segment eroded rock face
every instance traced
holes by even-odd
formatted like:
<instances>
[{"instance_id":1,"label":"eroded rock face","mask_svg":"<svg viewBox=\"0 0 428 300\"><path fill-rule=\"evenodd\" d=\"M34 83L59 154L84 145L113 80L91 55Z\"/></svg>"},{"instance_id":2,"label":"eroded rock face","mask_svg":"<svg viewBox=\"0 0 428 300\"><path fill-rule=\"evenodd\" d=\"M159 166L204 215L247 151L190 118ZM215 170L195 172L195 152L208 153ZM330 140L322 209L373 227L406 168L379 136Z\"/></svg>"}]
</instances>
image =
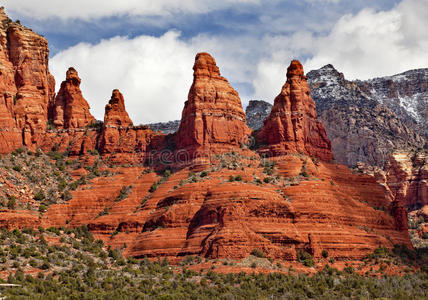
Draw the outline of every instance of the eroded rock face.
<instances>
[{"instance_id":1,"label":"eroded rock face","mask_svg":"<svg viewBox=\"0 0 428 300\"><path fill-rule=\"evenodd\" d=\"M48 64L49 52L47 40L43 37L38 35L31 30L19 24L13 23L8 27L7 34L8 34L10 59L15 68L15 83L17 88L16 101L14 108L15 117L18 128L23 130L24 134L24 145L30 148L35 148L37 141L44 133L46 129L48 106L54 95L54 91L55 81L49 71Z\"/></svg>"},{"instance_id":2,"label":"eroded rock face","mask_svg":"<svg viewBox=\"0 0 428 300\"><path fill-rule=\"evenodd\" d=\"M361 163L358 167L358 171L364 173L374 176L379 184L383 186L386 194L391 204L389 205L391 212L395 217L398 223L403 228L407 227L407 212L417 216L423 209L423 207L428 207L428 154L426 150L420 150L410 149L406 151L404 150L395 151L390 154L383 169L375 166L371 166Z\"/></svg>"},{"instance_id":3,"label":"eroded rock face","mask_svg":"<svg viewBox=\"0 0 428 300\"><path fill-rule=\"evenodd\" d=\"M22 143L20 139L19 133L16 129L14 117L14 99L16 100L16 89L14 77L14 68L12 63L9 59L7 29L12 21L5 15L3 10L0 8L0 133L1 137L0 142L0 153L4 153L13 150L16 145L20 145Z\"/></svg>"},{"instance_id":4,"label":"eroded rock face","mask_svg":"<svg viewBox=\"0 0 428 300\"><path fill-rule=\"evenodd\" d=\"M254 130L258 130L262 128L264 124L264 120L268 117L272 109L272 104L269 103L261 100L250 100L248 105L246 108L247 125L252 129Z\"/></svg>"},{"instance_id":5,"label":"eroded rock face","mask_svg":"<svg viewBox=\"0 0 428 300\"><path fill-rule=\"evenodd\" d=\"M238 93L232 88L226 79L222 77L214 59L207 53L200 53L196 55L194 67L194 80L189 92L188 99L185 104L179 129L176 135L176 145L177 149L185 149L191 155L197 151L211 153L227 151L233 148L239 147L241 143L246 142L249 130L246 124L246 119Z\"/></svg>"},{"instance_id":6,"label":"eroded rock face","mask_svg":"<svg viewBox=\"0 0 428 300\"><path fill-rule=\"evenodd\" d=\"M385 166L385 182L394 200L399 201L409 208L411 210L420 208L428 204L428 151L398 151L391 154Z\"/></svg>"},{"instance_id":7,"label":"eroded rock face","mask_svg":"<svg viewBox=\"0 0 428 300\"><path fill-rule=\"evenodd\" d=\"M98 148L101 154L119 154L118 159L121 162L144 162L146 158L146 154L154 136L163 136L160 134L156 134L147 126L134 126L126 111L123 96L118 89L113 90L111 99L105 108L105 112L104 123L100 137L100 140ZM127 154L124 156L120 154Z\"/></svg>"},{"instance_id":8,"label":"eroded rock face","mask_svg":"<svg viewBox=\"0 0 428 300\"><path fill-rule=\"evenodd\" d=\"M331 151L330 142L327 137L324 127L317 119L315 104L310 95L310 90L302 66L299 61L293 60L287 70L287 80L282 88L281 92L276 98L271 112L269 116L265 121L262 129L257 135L258 142L262 144L261 151L271 156L275 156L287 153L302 153L314 156L324 160L331 160L333 157Z\"/></svg>"},{"instance_id":9,"label":"eroded rock face","mask_svg":"<svg viewBox=\"0 0 428 300\"><path fill-rule=\"evenodd\" d=\"M61 83L61 87L55 99L52 111L53 116L52 117L54 126L59 129L78 128L85 127L95 121L95 119L89 111L90 107L86 100L83 97L80 87L81 80L78 75L77 71L72 67L68 69L66 76L66 80Z\"/></svg>"},{"instance_id":10,"label":"eroded rock face","mask_svg":"<svg viewBox=\"0 0 428 300\"><path fill-rule=\"evenodd\" d=\"M275 157L278 173L287 176L277 182L258 185L253 180L254 176L262 179L264 172L257 161L243 171L219 169L194 182L188 180L190 169L186 168L174 173L153 191L150 187L161 178L154 173L145 173L141 167L116 169L117 174L112 177L101 177L94 180L85 187L72 192L73 198L69 203L53 205L42 219L43 226L76 226L87 224L94 235L113 247L121 247L126 243L125 255L155 257L163 255L172 259L186 255L199 255L211 258L246 258L253 249L259 249L269 257L286 260L295 260L299 250L311 252L318 259L323 250L327 250L330 257L356 259L363 257L381 245L388 247L403 243L411 247L404 210L398 206L390 206L383 189L372 176L352 174L346 166L320 162L313 164L310 157L293 155ZM307 179L289 182L287 174L298 174L304 165L310 175ZM122 186L134 186L125 200L116 201ZM242 175L243 181L228 182L228 177ZM106 207L110 210L108 215L98 216ZM388 209L379 210L382 206Z\"/></svg>"},{"instance_id":11,"label":"eroded rock face","mask_svg":"<svg viewBox=\"0 0 428 300\"><path fill-rule=\"evenodd\" d=\"M355 81L356 85L371 98L389 107L406 126L414 130L421 136L425 138L427 143L428 135L428 68L420 69L410 70L399 74L372 79L364 81Z\"/></svg>"},{"instance_id":12,"label":"eroded rock face","mask_svg":"<svg viewBox=\"0 0 428 300\"><path fill-rule=\"evenodd\" d=\"M313 156L326 160L331 160L330 145L322 125L318 122L314 104L300 62L293 61L287 71L287 80L258 138L274 157L269 158L276 162L276 168L269 177L258 153L248 149L229 153L228 160L220 155L198 170L187 166L175 170L171 176L163 178L141 166L110 169L111 176L93 178L71 192L73 197L65 203L51 205L46 213L35 211L28 213L25 209L0 211L0 227L12 228L87 225L96 238L103 239L108 245L117 248L127 244L124 254L140 257L168 256L172 258L192 254L213 258L240 258L248 256L253 249L260 249L269 257L293 261L300 250L308 251L317 259L327 249L330 256L338 258L362 258L380 245L389 247L404 243L411 247L408 235L404 207L397 201L392 204L385 194L385 190L370 176L353 174L344 166L309 158ZM2 52L0 56L6 71L1 73L0 122L8 128L22 136L21 143L30 147L39 146L46 150L54 148L77 156L94 149L120 163L145 161L150 150L160 150L171 141L177 151L218 153L240 148L249 133L238 94L220 74L213 58L207 53L197 54L194 67L194 81L183 111L183 117L177 134L166 136L155 133L145 126L134 126L126 111L123 96L115 89L105 111L104 125L99 130L86 127L91 118L87 104L81 96L77 72L71 69L55 102L51 101L53 82L47 70L47 45L45 40L17 24L11 23L0 15ZM60 130L45 131L49 107L55 107L55 123ZM91 165L95 157L81 155L82 165ZM83 169L72 176L76 180L86 173ZM123 187L129 188L125 198L121 192ZM108 214L100 214L107 209Z\"/></svg>"},{"instance_id":13,"label":"eroded rock face","mask_svg":"<svg viewBox=\"0 0 428 300\"><path fill-rule=\"evenodd\" d=\"M114 127L125 127L132 126L132 122L125 108L124 99L122 95L118 89L113 90L111 98L105 108L104 126L109 127L109 126Z\"/></svg>"},{"instance_id":14,"label":"eroded rock face","mask_svg":"<svg viewBox=\"0 0 428 300\"><path fill-rule=\"evenodd\" d=\"M15 148L24 145L29 148L34 149L38 140L44 135L48 118L48 107L54 96L55 81L48 68L49 51L47 40L26 27L11 21L6 15L1 7L0 12L0 60L1 64L0 85L0 116L3 127L0 135L7 141L0 143L0 152L5 153L9 152Z\"/></svg>"},{"instance_id":15,"label":"eroded rock face","mask_svg":"<svg viewBox=\"0 0 428 300\"><path fill-rule=\"evenodd\" d=\"M343 74L339 72L331 65L326 65L320 69L312 71L307 74L312 96L316 103L318 115L326 129L328 137L331 141L334 158L340 163L353 167L360 163L377 166L383 168L390 154L395 150L405 150L411 147L423 147L427 140L423 136L425 129L423 118L424 111L415 107L424 107L424 96L426 99L426 82L423 78L428 78L428 70L411 71L393 76L364 81L348 81ZM418 112L415 116L421 122L417 123L405 110ZM420 75L412 77L412 73ZM388 95L389 86L391 89ZM421 75L425 73L425 77Z\"/></svg>"}]
</instances>

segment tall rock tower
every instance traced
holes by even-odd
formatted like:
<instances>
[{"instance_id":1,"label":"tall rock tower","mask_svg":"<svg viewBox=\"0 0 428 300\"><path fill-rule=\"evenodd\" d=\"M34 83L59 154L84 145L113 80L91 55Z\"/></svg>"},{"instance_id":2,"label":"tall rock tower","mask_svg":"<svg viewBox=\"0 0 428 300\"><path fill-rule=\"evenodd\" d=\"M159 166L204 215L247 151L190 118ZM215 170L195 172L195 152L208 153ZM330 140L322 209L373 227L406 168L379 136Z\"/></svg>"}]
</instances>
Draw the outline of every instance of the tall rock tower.
<instances>
[{"instance_id":1,"label":"tall rock tower","mask_svg":"<svg viewBox=\"0 0 428 300\"><path fill-rule=\"evenodd\" d=\"M207 53L200 53L196 55L194 67L193 83L191 87L182 113L182 117L179 129L176 135L176 143L177 149L186 149L191 156L197 153L204 153L208 154L213 153L223 152L240 146L240 144L246 141L249 130L246 124L246 117L238 93L234 90L226 79L220 75L220 72L213 57Z\"/></svg>"},{"instance_id":2,"label":"tall rock tower","mask_svg":"<svg viewBox=\"0 0 428 300\"><path fill-rule=\"evenodd\" d=\"M257 135L257 140L261 147L260 152L272 156L276 156L289 153L301 153L314 156L327 161L332 159L331 144L327 137L323 124L317 120L316 108L315 103L310 95L310 90L301 64L298 60L293 60L287 70L287 79L280 93L275 99L273 108L269 116L265 121L262 129Z\"/></svg>"}]
</instances>

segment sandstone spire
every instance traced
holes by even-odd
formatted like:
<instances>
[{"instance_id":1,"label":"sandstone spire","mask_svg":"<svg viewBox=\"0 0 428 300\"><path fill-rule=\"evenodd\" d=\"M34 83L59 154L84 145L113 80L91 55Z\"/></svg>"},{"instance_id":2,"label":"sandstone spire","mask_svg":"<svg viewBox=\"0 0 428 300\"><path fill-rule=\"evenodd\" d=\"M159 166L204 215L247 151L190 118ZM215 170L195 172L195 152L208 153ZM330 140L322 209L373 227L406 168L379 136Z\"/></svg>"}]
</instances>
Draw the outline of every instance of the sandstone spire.
<instances>
[{"instance_id":1,"label":"sandstone spire","mask_svg":"<svg viewBox=\"0 0 428 300\"><path fill-rule=\"evenodd\" d=\"M226 151L232 147L238 146L245 141L249 130L246 124L246 119L238 93L232 88L227 80L219 74L220 72L213 57L207 53L200 53L196 55L194 66L194 77L182 115L180 126L176 136L176 144L178 149L186 149L191 153L198 151L216 152Z\"/></svg>"},{"instance_id":2,"label":"sandstone spire","mask_svg":"<svg viewBox=\"0 0 428 300\"><path fill-rule=\"evenodd\" d=\"M113 90L111 98L109 102L105 107L104 126L109 126L124 127L131 126L132 122L125 108L124 100L123 96L118 89Z\"/></svg>"},{"instance_id":3,"label":"sandstone spire","mask_svg":"<svg viewBox=\"0 0 428 300\"><path fill-rule=\"evenodd\" d=\"M281 92L275 99L271 113L266 120L262 129L257 135L257 139L260 144L264 145L260 152L275 156L287 153L292 153L296 152L314 156L324 160L332 160L331 146L323 126L317 119L315 103L310 95L310 90L301 64L298 60L293 60L287 70L287 81L283 86Z\"/></svg>"},{"instance_id":4,"label":"sandstone spire","mask_svg":"<svg viewBox=\"0 0 428 300\"><path fill-rule=\"evenodd\" d=\"M53 119L54 125L58 128L75 128L84 127L96 120L91 114L89 110L90 109L89 105L82 95L80 88L81 79L79 77L77 72L74 68L70 67L66 73L66 80L61 83L61 87L55 99L53 110Z\"/></svg>"},{"instance_id":5,"label":"sandstone spire","mask_svg":"<svg viewBox=\"0 0 428 300\"><path fill-rule=\"evenodd\" d=\"M4 8L0 8L0 123L5 130L0 135L6 139L5 143L0 143L0 153L5 153L23 145L35 150L37 142L44 136L48 114L48 104L53 100L55 81L48 68L49 51L47 40L30 29L16 22L12 22L4 12Z\"/></svg>"}]
</instances>

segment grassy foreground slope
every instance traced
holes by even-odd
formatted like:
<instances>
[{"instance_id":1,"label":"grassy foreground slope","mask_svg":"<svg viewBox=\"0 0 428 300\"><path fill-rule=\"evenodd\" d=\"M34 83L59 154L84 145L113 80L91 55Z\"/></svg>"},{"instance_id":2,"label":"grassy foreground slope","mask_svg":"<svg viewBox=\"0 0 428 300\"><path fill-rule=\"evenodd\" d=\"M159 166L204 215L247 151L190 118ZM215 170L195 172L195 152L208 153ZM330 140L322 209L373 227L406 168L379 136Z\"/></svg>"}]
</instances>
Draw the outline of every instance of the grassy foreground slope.
<instances>
[{"instance_id":1,"label":"grassy foreground slope","mask_svg":"<svg viewBox=\"0 0 428 300\"><path fill-rule=\"evenodd\" d=\"M297 273L291 268L278 267L277 271L268 273L244 272L224 274L216 272L221 268L212 261L204 261L197 257L187 257L177 266L170 265L167 260L150 261L147 259L137 260L131 257L125 260L119 250L106 249L101 241L96 241L85 226L76 229L54 228L34 230L29 229L0 232L0 282L20 285L15 287L0 287L0 293L8 299L203 299L335 299L373 299L377 298L400 299L426 299L428 287L428 273L424 270L415 269L414 264L427 264L422 253L413 252L404 248L396 247L393 252L384 248L379 248L364 261L369 266L382 266L375 271L361 276L351 265L340 271L327 265L322 270L310 275ZM388 265L402 265L405 272L400 276L386 275L385 270ZM191 268L197 263L211 263L211 267L197 271ZM222 265L229 264L225 260Z\"/></svg>"}]
</instances>

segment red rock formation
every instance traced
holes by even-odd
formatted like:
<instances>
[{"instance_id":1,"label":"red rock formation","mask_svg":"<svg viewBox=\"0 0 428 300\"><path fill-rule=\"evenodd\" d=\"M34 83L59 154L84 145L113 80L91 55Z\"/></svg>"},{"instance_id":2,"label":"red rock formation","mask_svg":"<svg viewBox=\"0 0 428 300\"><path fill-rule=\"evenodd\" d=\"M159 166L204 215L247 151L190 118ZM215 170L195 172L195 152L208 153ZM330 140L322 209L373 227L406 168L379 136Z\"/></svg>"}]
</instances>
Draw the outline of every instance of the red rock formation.
<instances>
[{"instance_id":1,"label":"red rock formation","mask_svg":"<svg viewBox=\"0 0 428 300\"><path fill-rule=\"evenodd\" d=\"M0 85L0 122L5 126L1 130L0 136L4 138L0 145L0 153L6 153L23 144L30 148L35 148L37 142L43 135L46 129L48 105L52 100L54 93L55 81L48 68L49 51L46 39L18 23L12 22L6 15L1 7L0 12L0 60L1 64Z\"/></svg>"},{"instance_id":2,"label":"red rock formation","mask_svg":"<svg viewBox=\"0 0 428 300\"><path fill-rule=\"evenodd\" d=\"M399 151L391 154L388 159L385 168L383 183L389 191L393 200L402 202L406 206L410 208L419 208L428 205L428 151Z\"/></svg>"},{"instance_id":3,"label":"red rock formation","mask_svg":"<svg viewBox=\"0 0 428 300\"><path fill-rule=\"evenodd\" d=\"M287 70L287 80L282 88L281 92L276 98L270 115L266 120L262 129L257 135L257 140L262 146L260 151L270 156L275 156L287 153L294 153L296 152L314 156L327 161L332 159L331 147L323 125L317 119L315 104L310 95L310 90L302 66L299 61L293 60Z\"/></svg>"},{"instance_id":4,"label":"red rock formation","mask_svg":"<svg viewBox=\"0 0 428 300\"><path fill-rule=\"evenodd\" d=\"M125 107L123 96L118 89L113 90L111 98L105 108L104 125L106 127L127 127L132 126L132 122L127 113Z\"/></svg>"},{"instance_id":5,"label":"red rock formation","mask_svg":"<svg viewBox=\"0 0 428 300\"><path fill-rule=\"evenodd\" d=\"M73 193L73 198L69 203L52 206L43 218L43 226L78 226L86 223L94 234L113 247L122 247L126 242L125 254L137 256L167 256L171 258L184 255L200 255L212 258L242 258L248 256L253 249L260 249L269 257L285 260L294 260L299 250L309 251L318 259L325 248L331 257L359 259L381 245L389 247L403 243L411 247L405 220L405 214L401 214L402 219L396 218L388 212L377 209L388 204L384 191L371 176L353 174L344 166L321 162L312 166L310 158L301 156L301 163L278 165L278 171L285 174L297 174L305 164L314 177L305 178L287 177L268 184L258 185L251 178L264 176L262 167L257 164L242 171L220 169L194 182L189 180L189 168L176 172L154 191L149 192L150 184L160 179L153 173L144 174L142 168L121 168L116 176L97 179ZM115 200L122 186L134 186L127 198L120 201ZM249 182L227 182L229 177L241 174L244 180ZM110 208L108 215L98 216L106 207Z\"/></svg>"},{"instance_id":6,"label":"red rock formation","mask_svg":"<svg viewBox=\"0 0 428 300\"><path fill-rule=\"evenodd\" d=\"M126 111L123 97L119 90L113 90L112 96L105 108L105 112L104 123L100 138L100 142L98 148L101 154L115 154L114 160L122 163L129 162L144 162L153 137L158 136L164 136L161 134L155 133L146 126L134 126Z\"/></svg>"},{"instance_id":7,"label":"red rock formation","mask_svg":"<svg viewBox=\"0 0 428 300\"><path fill-rule=\"evenodd\" d=\"M110 177L98 177L72 191L73 198L66 203L51 205L46 213L34 211L30 213L24 209L0 212L0 227L76 226L87 224L92 232L112 247L121 247L126 243L125 255L144 256L168 256L173 258L189 254L197 254L212 258L240 258L248 256L253 249L261 249L268 257L294 261L299 250L308 251L318 258L325 248L333 258L360 258L378 247L404 243L411 247L406 225L405 210L400 202L394 202L390 211L381 209L391 204L382 187L370 176L353 174L344 166L311 160L310 155L326 160L331 159L330 145L322 125L316 120L315 105L311 98L302 66L294 60L288 69L286 82L264 127L256 138L266 146L261 151L270 151L277 168L266 171L260 162L258 153L248 150L230 153L231 166L220 158L213 159L206 166L208 173L190 174L204 170L186 167L161 180L155 173L147 173L143 167L113 168L114 175ZM70 69L56 102L52 103L52 81L47 69L47 41L18 24L11 23L3 18L1 25L8 30L1 38L1 73L0 122L13 132L22 133L24 144L30 147L40 146L45 149L55 148L76 155L94 149L118 162L145 162L149 150L169 145L172 139L177 151L217 153L239 148L249 133L238 94L220 74L213 58L207 53L197 54L194 67L194 81L183 111L183 118L176 136L160 136L144 126L133 126L125 108L123 96L115 89L107 106L102 130L83 128L92 118L87 112L88 107L80 93L77 73ZM45 131L49 103L55 107L55 123L64 130ZM131 189L126 197L118 197L123 187ZM94 160L93 156L86 156L87 164ZM17 104L11 104L15 93ZM75 174L76 180L83 171Z\"/></svg>"},{"instance_id":8,"label":"red rock formation","mask_svg":"<svg viewBox=\"0 0 428 300\"><path fill-rule=\"evenodd\" d=\"M182 117L179 129L176 135L176 149L187 150L190 157L196 152L203 153L222 152L238 147L242 143L246 142L249 131L246 125L246 119L238 93L232 88L226 79L222 77L214 59L207 53L200 53L196 55L194 67L193 83L191 87L182 113Z\"/></svg>"},{"instance_id":9,"label":"red rock formation","mask_svg":"<svg viewBox=\"0 0 428 300\"><path fill-rule=\"evenodd\" d=\"M408 229L408 219L407 215L408 213L406 208L402 202L398 200L396 200L391 203L390 208L391 213L394 217L396 223L397 229L401 230L402 231L407 231Z\"/></svg>"},{"instance_id":10,"label":"red rock formation","mask_svg":"<svg viewBox=\"0 0 428 300\"><path fill-rule=\"evenodd\" d=\"M18 128L23 129L24 145L30 148L35 148L38 138L43 135L46 129L47 120L48 105L54 94L54 86L55 82L52 76L49 72L48 63L49 53L47 40L43 37L38 35L31 30L13 22L8 28L7 32L9 40L9 47L10 59L14 66L15 70L15 83L17 88L16 101L14 109L15 116Z\"/></svg>"},{"instance_id":11,"label":"red rock formation","mask_svg":"<svg viewBox=\"0 0 428 300\"><path fill-rule=\"evenodd\" d=\"M12 22L7 16L2 8L0 10L0 153L8 153L22 145L22 140L20 131L16 127L14 116L14 102L16 99L16 94L17 90L14 77L15 76L14 67L9 58L9 45L7 33L7 29Z\"/></svg>"},{"instance_id":12,"label":"red rock formation","mask_svg":"<svg viewBox=\"0 0 428 300\"><path fill-rule=\"evenodd\" d=\"M61 83L61 87L55 99L52 110L53 115L52 117L54 126L59 129L66 128L78 128L85 127L95 121L95 119L91 114L89 110L90 109L89 105L82 95L80 88L80 84L81 80L78 75L77 71L71 67L66 73L66 80Z\"/></svg>"},{"instance_id":13,"label":"red rock formation","mask_svg":"<svg viewBox=\"0 0 428 300\"><path fill-rule=\"evenodd\" d=\"M36 228L40 225L40 221L39 217L37 213L23 210L19 211L0 211L0 228L4 228L10 230L16 229L16 228L20 229L27 228Z\"/></svg>"}]
</instances>

